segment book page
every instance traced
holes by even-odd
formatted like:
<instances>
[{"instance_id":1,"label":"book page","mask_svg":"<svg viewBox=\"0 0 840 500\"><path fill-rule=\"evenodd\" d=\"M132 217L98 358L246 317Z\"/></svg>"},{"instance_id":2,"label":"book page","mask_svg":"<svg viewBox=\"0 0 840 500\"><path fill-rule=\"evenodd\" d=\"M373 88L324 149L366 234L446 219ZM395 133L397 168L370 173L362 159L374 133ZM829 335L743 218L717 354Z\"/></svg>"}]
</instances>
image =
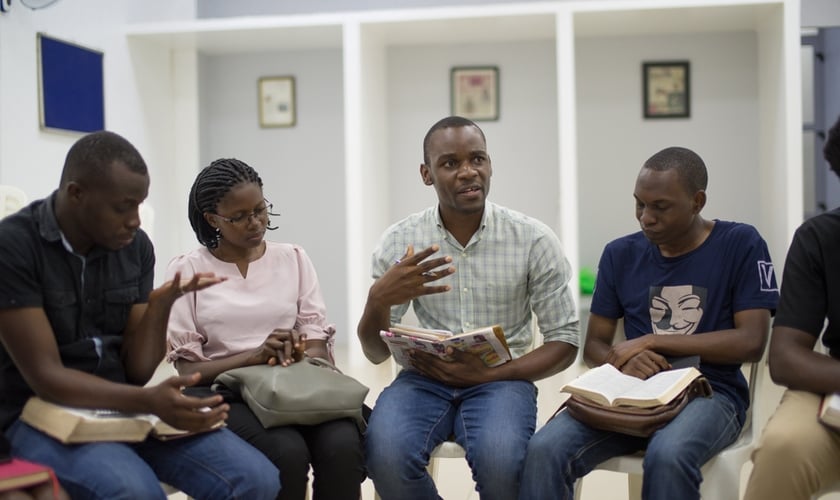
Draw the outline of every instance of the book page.
<instances>
[{"instance_id":1,"label":"book page","mask_svg":"<svg viewBox=\"0 0 840 500\"><path fill-rule=\"evenodd\" d=\"M840 393L833 393L825 396L825 407L823 411L838 414L840 414Z\"/></svg>"},{"instance_id":2,"label":"book page","mask_svg":"<svg viewBox=\"0 0 840 500\"><path fill-rule=\"evenodd\" d=\"M819 410L819 421L836 429L840 429L840 393L832 393L824 395Z\"/></svg>"},{"instance_id":3,"label":"book page","mask_svg":"<svg viewBox=\"0 0 840 500\"><path fill-rule=\"evenodd\" d=\"M662 371L645 380L641 383L621 394L621 400L633 400L646 401L662 399L666 396L674 396L686 386L694 377L689 375L693 373L700 374L695 368L690 367L682 369ZM664 404L669 398L660 402Z\"/></svg>"},{"instance_id":4,"label":"book page","mask_svg":"<svg viewBox=\"0 0 840 500\"><path fill-rule=\"evenodd\" d=\"M609 405L618 397L642 382L641 379L631 376L622 373L612 365L605 363L605 364L589 370L574 380L563 386L562 391L577 394L594 399L597 399L591 396L596 394L601 395Z\"/></svg>"},{"instance_id":5,"label":"book page","mask_svg":"<svg viewBox=\"0 0 840 500\"><path fill-rule=\"evenodd\" d=\"M418 327L399 324L389 328L390 331L397 334L407 335L430 340L439 340L450 337L454 334L448 330L426 329Z\"/></svg>"},{"instance_id":6,"label":"book page","mask_svg":"<svg viewBox=\"0 0 840 500\"><path fill-rule=\"evenodd\" d=\"M479 356L487 366L494 367L503 364L511 359L508 349L501 343L490 328L486 333L473 333L469 335L460 335L444 341L444 344Z\"/></svg>"}]
</instances>

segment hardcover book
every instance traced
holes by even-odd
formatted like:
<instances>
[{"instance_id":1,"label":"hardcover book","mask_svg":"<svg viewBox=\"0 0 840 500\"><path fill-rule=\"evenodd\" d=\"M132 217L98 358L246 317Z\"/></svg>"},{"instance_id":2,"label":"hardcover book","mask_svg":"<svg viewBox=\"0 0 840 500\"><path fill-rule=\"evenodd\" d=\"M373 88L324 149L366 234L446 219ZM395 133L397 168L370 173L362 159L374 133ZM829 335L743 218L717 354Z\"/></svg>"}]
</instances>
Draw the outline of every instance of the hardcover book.
<instances>
[{"instance_id":1,"label":"hardcover book","mask_svg":"<svg viewBox=\"0 0 840 500\"><path fill-rule=\"evenodd\" d=\"M6 462L0 465L0 492L29 488L43 483L47 483L53 481L53 472L49 467L17 458L13 458Z\"/></svg>"},{"instance_id":2,"label":"hardcover book","mask_svg":"<svg viewBox=\"0 0 840 500\"><path fill-rule=\"evenodd\" d=\"M143 441L150 435L161 440L166 440L193 434L193 432L177 429L162 421L159 417L149 414L130 414L107 410L82 409L63 406L49 402L37 397L32 397L27 402L20 417L24 422L66 444L104 441L137 442Z\"/></svg>"},{"instance_id":3,"label":"hardcover book","mask_svg":"<svg viewBox=\"0 0 840 500\"><path fill-rule=\"evenodd\" d=\"M601 405L609 407L622 406L629 406L647 408L666 404L677 396L697 378L702 375L700 371L693 367L662 371L646 379L642 379L625 374L610 364L606 363L588 371L560 388L562 392L579 395Z\"/></svg>"}]
</instances>

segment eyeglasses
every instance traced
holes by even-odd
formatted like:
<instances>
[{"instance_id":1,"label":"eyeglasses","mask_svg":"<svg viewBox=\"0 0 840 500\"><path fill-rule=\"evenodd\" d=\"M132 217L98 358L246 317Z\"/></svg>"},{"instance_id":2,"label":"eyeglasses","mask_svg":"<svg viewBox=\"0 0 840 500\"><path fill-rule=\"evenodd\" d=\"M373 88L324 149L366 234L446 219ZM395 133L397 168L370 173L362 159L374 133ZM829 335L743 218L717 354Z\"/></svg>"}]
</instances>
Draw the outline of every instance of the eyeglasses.
<instances>
[{"instance_id":1,"label":"eyeglasses","mask_svg":"<svg viewBox=\"0 0 840 500\"><path fill-rule=\"evenodd\" d=\"M272 212L273 206L268 200L264 200L265 206L256 209L249 213L234 217L225 217L219 214L213 214L220 219L232 225L243 226L249 222L252 217L258 221L266 220L268 215L279 215Z\"/></svg>"}]
</instances>

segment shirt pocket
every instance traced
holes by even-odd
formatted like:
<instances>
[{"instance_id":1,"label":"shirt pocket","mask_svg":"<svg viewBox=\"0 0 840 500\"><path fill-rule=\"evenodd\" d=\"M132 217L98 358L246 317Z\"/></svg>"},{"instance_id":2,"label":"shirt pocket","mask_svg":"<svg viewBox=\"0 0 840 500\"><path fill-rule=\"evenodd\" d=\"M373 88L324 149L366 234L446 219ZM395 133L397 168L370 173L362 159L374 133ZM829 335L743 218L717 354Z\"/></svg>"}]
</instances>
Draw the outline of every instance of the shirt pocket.
<instances>
[{"instance_id":1,"label":"shirt pocket","mask_svg":"<svg viewBox=\"0 0 840 500\"><path fill-rule=\"evenodd\" d=\"M76 293L72 290L64 290L48 289L44 291L44 299L43 308L52 327L59 345L76 340L77 324L77 318L79 311Z\"/></svg>"},{"instance_id":2,"label":"shirt pocket","mask_svg":"<svg viewBox=\"0 0 840 500\"><path fill-rule=\"evenodd\" d=\"M135 286L124 287L106 290L104 294L105 303L104 320L104 329L103 334L108 335L120 335L124 331L131 307L139 300L139 287Z\"/></svg>"}]
</instances>

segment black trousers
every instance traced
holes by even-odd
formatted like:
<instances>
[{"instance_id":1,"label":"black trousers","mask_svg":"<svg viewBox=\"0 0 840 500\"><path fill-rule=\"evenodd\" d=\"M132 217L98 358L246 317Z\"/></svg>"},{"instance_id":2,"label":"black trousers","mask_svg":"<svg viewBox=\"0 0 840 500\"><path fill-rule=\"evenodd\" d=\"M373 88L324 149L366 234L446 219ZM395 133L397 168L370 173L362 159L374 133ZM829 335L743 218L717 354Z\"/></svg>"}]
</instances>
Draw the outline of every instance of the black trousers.
<instances>
[{"instance_id":1,"label":"black trousers","mask_svg":"<svg viewBox=\"0 0 840 500\"><path fill-rule=\"evenodd\" d=\"M350 419L341 419L310 426L284 426L265 429L244 401L236 394L221 386L219 392L230 406L227 427L267 456L280 471L281 490L277 498L284 500L301 500L305 498L310 463L313 470L313 500L360 500L361 483L366 477L364 450L362 436L356 423Z\"/></svg>"}]
</instances>

